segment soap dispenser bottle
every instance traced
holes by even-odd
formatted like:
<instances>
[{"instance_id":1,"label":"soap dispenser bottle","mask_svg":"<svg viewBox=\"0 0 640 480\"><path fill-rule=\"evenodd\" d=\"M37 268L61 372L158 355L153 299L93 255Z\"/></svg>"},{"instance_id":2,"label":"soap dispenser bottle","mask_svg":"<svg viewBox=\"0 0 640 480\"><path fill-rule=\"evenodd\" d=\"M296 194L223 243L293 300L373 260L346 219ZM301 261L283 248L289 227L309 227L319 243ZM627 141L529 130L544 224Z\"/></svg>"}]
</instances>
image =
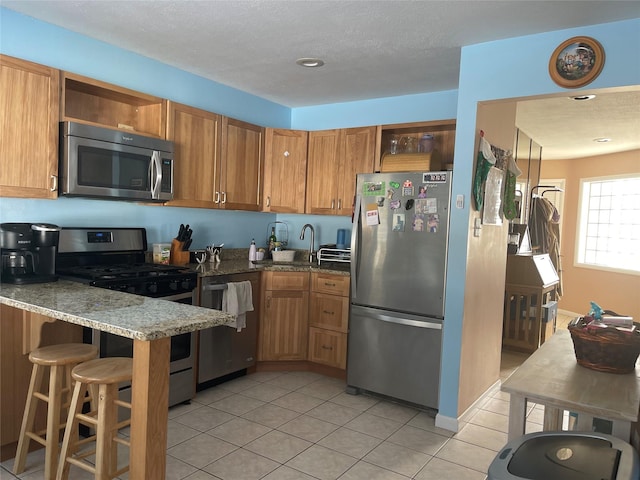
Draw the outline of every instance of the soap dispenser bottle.
<instances>
[{"instance_id":1,"label":"soap dispenser bottle","mask_svg":"<svg viewBox=\"0 0 640 480\"><path fill-rule=\"evenodd\" d=\"M256 259L256 248L255 239L252 239L251 244L249 250L249 260L251 261L255 261Z\"/></svg>"}]
</instances>

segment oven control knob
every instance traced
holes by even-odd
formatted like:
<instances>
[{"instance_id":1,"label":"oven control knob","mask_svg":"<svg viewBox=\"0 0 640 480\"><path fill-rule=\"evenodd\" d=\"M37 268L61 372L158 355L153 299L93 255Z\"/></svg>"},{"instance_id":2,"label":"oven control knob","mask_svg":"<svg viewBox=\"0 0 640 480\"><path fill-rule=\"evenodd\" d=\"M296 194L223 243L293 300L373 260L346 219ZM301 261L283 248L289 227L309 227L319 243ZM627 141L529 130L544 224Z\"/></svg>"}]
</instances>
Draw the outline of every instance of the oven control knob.
<instances>
[{"instance_id":1,"label":"oven control knob","mask_svg":"<svg viewBox=\"0 0 640 480\"><path fill-rule=\"evenodd\" d=\"M178 282L176 281L171 281L169 284L169 288L174 291L178 289Z\"/></svg>"},{"instance_id":2,"label":"oven control knob","mask_svg":"<svg viewBox=\"0 0 640 480\"><path fill-rule=\"evenodd\" d=\"M152 283L148 285L148 291L153 294L157 293L158 289L158 285L156 283Z\"/></svg>"}]
</instances>

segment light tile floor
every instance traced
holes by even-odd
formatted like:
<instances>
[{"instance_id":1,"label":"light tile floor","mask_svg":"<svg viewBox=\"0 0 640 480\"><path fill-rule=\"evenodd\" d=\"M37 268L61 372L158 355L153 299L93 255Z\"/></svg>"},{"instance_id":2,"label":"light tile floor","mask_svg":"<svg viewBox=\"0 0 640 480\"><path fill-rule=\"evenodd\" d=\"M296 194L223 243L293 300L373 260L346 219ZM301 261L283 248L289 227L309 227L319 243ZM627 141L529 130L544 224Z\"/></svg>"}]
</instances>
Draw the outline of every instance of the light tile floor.
<instances>
[{"instance_id":1,"label":"light tile floor","mask_svg":"<svg viewBox=\"0 0 640 480\"><path fill-rule=\"evenodd\" d=\"M467 421L456 434L436 427L433 413L375 397L363 395L354 396L344 393L345 382L308 372L259 372L236 379L198 393L190 404L177 406L169 410L167 461L167 480L315 480L408 480L439 480L445 478L461 480L485 480L489 464L507 440L509 396L496 389L488 393L467 417ZM41 450L28 455L26 472L15 478L11 473L13 459L0 464L0 479L42 479L43 455ZM501 377L506 378L525 359L526 355L504 352ZM530 405L526 432L540 431L542 427L542 406ZM93 477L72 466L70 479L79 480Z\"/></svg>"}]
</instances>

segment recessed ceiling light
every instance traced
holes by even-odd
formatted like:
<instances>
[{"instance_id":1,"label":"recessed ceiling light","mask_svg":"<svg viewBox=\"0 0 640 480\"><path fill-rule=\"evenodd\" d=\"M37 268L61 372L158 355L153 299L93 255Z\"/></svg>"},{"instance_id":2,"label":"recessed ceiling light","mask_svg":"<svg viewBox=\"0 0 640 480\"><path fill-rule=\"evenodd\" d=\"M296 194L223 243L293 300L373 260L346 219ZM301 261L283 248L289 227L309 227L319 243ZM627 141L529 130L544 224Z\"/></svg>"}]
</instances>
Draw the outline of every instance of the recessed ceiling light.
<instances>
[{"instance_id":1,"label":"recessed ceiling light","mask_svg":"<svg viewBox=\"0 0 640 480\"><path fill-rule=\"evenodd\" d=\"M582 95L570 97L572 99L578 101L590 100L596 97L596 95L590 94L588 95Z\"/></svg>"},{"instance_id":2,"label":"recessed ceiling light","mask_svg":"<svg viewBox=\"0 0 640 480\"><path fill-rule=\"evenodd\" d=\"M611 138L603 137L599 138L597 138L592 141L599 143L604 143L611 142L612 140Z\"/></svg>"},{"instance_id":3,"label":"recessed ceiling light","mask_svg":"<svg viewBox=\"0 0 640 480\"><path fill-rule=\"evenodd\" d=\"M311 68L315 68L320 67L324 65L324 61L320 59L316 58L300 58L295 62L299 65L305 67Z\"/></svg>"}]
</instances>

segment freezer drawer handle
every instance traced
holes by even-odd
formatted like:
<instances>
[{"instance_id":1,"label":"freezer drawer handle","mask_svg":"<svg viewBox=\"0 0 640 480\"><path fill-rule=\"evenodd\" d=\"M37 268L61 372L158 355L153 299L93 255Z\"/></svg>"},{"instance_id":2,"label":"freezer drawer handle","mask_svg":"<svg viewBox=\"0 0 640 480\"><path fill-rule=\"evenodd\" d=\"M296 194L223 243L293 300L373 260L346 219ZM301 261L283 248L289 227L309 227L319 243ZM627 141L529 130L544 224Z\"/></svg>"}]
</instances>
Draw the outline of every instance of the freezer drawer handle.
<instances>
[{"instance_id":1,"label":"freezer drawer handle","mask_svg":"<svg viewBox=\"0 0 640 480\"><path fill-rule=\"evenodd\" d=\"M378 320L384 321L390 323L394 323L403 325L412 326L423 328L427 328L441 330L443 325L437 323L400 318L396 318L385 315L375 315L374 318Z\"/></svg>"}]
</instances>

